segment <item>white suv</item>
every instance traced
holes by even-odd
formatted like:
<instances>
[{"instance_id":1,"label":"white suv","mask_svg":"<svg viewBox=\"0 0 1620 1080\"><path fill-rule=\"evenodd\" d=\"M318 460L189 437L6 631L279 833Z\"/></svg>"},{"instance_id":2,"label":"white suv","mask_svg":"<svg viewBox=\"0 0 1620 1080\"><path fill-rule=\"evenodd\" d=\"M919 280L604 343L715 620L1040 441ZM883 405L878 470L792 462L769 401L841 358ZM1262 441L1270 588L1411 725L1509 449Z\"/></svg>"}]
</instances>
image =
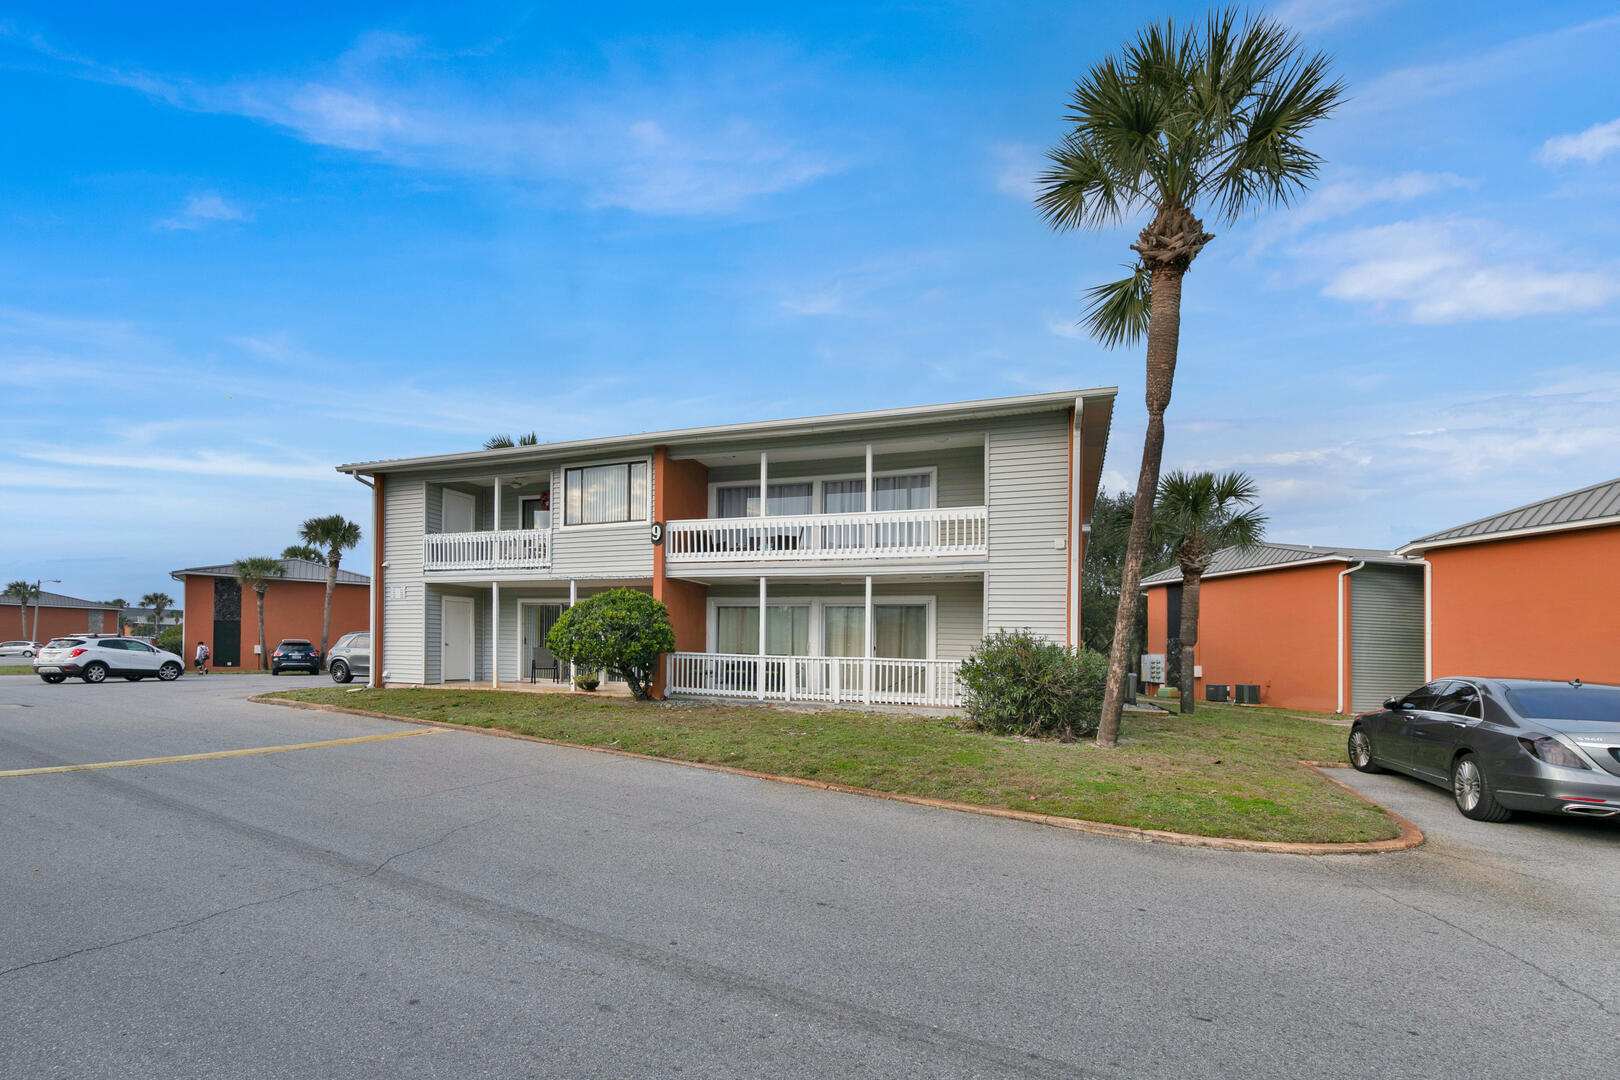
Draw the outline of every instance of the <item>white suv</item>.
<instances>
[{"instance_id":1,"label":"white suv","mask_svg":"<svg viewBox=\"0 0 1620 1080\"><path fill-rule=\"evenodd\" d=\"M34 670L45 683L60 683L70 676L76 676L88 683L101 683L110 675L117 675L134 682L152 675L163 681L172 681L184 672L184 662L180 656L154 647L138 639L109 636L82 635L54 639L45 645L34 659Z\"/></svg>"}]
</instances>

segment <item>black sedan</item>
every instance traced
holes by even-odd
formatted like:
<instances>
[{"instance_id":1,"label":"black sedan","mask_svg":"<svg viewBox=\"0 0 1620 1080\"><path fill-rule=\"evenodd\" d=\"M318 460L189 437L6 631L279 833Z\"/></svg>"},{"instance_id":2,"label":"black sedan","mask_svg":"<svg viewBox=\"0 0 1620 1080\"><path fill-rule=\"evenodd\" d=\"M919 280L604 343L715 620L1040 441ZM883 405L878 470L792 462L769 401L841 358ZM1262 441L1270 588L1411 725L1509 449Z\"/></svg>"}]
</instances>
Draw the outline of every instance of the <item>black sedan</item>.
<instances>
[{"instance_id":1,"label":"black sedan","mask_svg":"<svg viewBox=\"0 0 1620 1080\"><path fill-rule=\"evenodd\" d=\"M270 669L273 676L287 670L301 670L313 674L319 674L321 666L319 650L307 639L284 639L276 648L271 657Z\"/></svg>"},{"instance_id":2,"label":"black sedan","mask_svg":"<svg viewBox=\"0 0 1620 1080\"><path fill-rule=\"evenodd\" d=\"M1459 811L1473 820L1505 822L1517 810L1596 817L1620 816L1620 686L1534 680L1458 677L1433 681L1403 697L1387 700L1384 709L1356 717L1347 742L1351 765L1363 772L1398 771L1452 790Z\"/></svg>"}]
</instances>

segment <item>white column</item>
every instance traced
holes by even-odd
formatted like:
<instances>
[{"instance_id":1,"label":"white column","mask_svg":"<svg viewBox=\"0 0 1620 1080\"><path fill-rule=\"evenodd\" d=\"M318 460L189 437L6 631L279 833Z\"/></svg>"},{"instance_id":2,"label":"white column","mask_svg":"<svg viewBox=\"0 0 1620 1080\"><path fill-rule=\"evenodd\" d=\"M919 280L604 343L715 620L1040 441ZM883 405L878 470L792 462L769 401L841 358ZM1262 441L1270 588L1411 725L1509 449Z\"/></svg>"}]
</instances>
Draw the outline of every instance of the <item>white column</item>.
<instances>
[{"instance_id":1,"label":"white column","mask_svg":"<svg viewBox=\"0 0 1620 1080\"><path fill-rule=\"evenodd\" d=\"M501 476L495 476L493 490L493 531L501 530L502 490Z\"/></svg>"},{"instance_id":2,"label":"white column","mask_svg":"<svg viewBox=\"0 0 1620 1080\"><path fill-rule=\"evenodd\" d=\"M492 582L492 612L491 643L492 687L499 688L499 630L500 608L500 592L498 582ZM497 482L497 506L499 488Z\"/></svg>"},{"instance_id":3,"label":"white column","mask_svg":"<svg viewBox=\"0 0 1620 1080\"><path fill-rule=\"evenodd\" d=\"M763 701L766 696L766 677L767 621L767 579L762 576L759 580L759 595L758 662L758 697ZM763 454L762 456L762 480L763 478Z\"/></svg>"},{"instance_id":4,"label":"white column","mask_svg":"<svg viewBox=\"0 0 1620 1080\"><path fill-rule=\"evenodd\" d=\"M865 622L863 660L863 675L864 701L868 704L872 703L873 667L871 660L874 654L874 639L875 619L873 601L873 579L868 575L865 579Z\"/></svg>"},{"instance_id":5,"label":"white column","mask_svg":"<svg viewBox=\"0 0 1620 1080\"><path fill-rule=\"evenodd\" d=\"M577 581L571 579L569 583L569 601L568 603L569 609L577 603ZM570 692L577 692L577 687L574 682L576 675L575 666L572 659L569 664L569 682Z\"/></svg>"},{"instance_id":6,"label":"white column","mask_svg":"<svg viewBox=\"0 0 1620 1080\"><path fill-rule=\"evenodd\" d=\"M871 443L866 443L865 451L864 510L870 514L875 508L875 498L873 472L873 447ZM863 527L862 537L863 547L869 550L875 546L874 523L867 521Z\"/></svg>"},{"instance_id":7,"label":"white column","mask_svg":"<svg viewBox=\"0 0 1620 1080\"><path fill-rule=\"evenodd\" d=\"M760 492L760 517L768 516L768 452L762 451L760 455L760 478L759 482Z\"/></svg>"}]
</instances>

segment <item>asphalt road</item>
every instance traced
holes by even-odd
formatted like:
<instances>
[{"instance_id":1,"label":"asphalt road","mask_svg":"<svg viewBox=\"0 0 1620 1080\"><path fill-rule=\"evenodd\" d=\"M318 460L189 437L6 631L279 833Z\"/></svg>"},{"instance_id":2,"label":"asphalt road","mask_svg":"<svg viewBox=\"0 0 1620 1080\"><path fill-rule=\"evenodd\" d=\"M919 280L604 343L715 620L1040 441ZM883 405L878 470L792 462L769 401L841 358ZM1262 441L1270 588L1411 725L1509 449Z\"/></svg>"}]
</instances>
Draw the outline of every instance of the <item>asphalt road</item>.
<instances>
[{"instance_id":1,"label":"asphalt road","mask_svg":"<svg viewBox=\"0 0 1620 1080\"><path fill-rule=\"evenodd\" d=\"M1437 1077L1613 1076L1620 1053L1620 828L1587 822L1486 826L1462 821L1439 792L1390 776L1355 780L1430 831L1430 844L1410 854L1316 858L1238 854L1129 842L455 731L301 751L86 772L0 777L6 855L0 862L0 1070L15 1078L544 1077ZM241 699L272 681L250 676L187 677L174 684L43 685L30 677L0 677L0 770L187 754L412 730L389 722L252 705Z\"/></svg>"}]
</instances>

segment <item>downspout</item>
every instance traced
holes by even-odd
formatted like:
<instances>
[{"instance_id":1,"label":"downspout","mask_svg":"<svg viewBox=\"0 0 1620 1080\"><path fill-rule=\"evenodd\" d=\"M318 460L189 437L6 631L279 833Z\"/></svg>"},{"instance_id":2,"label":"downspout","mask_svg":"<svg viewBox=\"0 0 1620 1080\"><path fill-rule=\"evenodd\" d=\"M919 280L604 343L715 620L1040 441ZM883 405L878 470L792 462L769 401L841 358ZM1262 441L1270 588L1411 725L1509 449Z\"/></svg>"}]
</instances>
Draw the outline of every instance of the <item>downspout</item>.
<instances>
[{"instance_id":1,"label":"downspout","mask_svg":"<svg viewBox=\"0 0 1620 1080\"><path fill-rule=\"evenodd\" d=\"M368 646L370 650L367 688L377 688L381 661L380 650L376 648L377 640L375 631L377 586L381 572L382 538L380 533L374 537L374 564L368 591ZM371 489L374 503L374 530L382 520L381 508L377 503L376 484L357 474L349 474L356 480Z\"/></svg>"},{"instance_id":2,"label":"downspout","mask_svg":"<svg viewBox=\"0 0 1620 1080\"><path fill-rule=\"evenodd\" d=\"M1338 676L1337 713L1345 714L1345 650L1346 646L1345 635L1345 626L1347 579L1349 575L1365 566L1365 561L1360 561L1339 574L1338 607L1338 647L1337 668Z\"/></svg>"},{"instance_id":3,"label":"downspout","mask_svg":"<svg viewBox=\"0 0 1620 1080\"><path fill-rule=\"evenodd\" d=\"M1425 663L1424 678L1425 684L1433 679L1432 650L1433 635L1432 624L1432 564L1425 558L1417 560L1424 566L1424 655Z\"/></svg>"}]
</instances>

